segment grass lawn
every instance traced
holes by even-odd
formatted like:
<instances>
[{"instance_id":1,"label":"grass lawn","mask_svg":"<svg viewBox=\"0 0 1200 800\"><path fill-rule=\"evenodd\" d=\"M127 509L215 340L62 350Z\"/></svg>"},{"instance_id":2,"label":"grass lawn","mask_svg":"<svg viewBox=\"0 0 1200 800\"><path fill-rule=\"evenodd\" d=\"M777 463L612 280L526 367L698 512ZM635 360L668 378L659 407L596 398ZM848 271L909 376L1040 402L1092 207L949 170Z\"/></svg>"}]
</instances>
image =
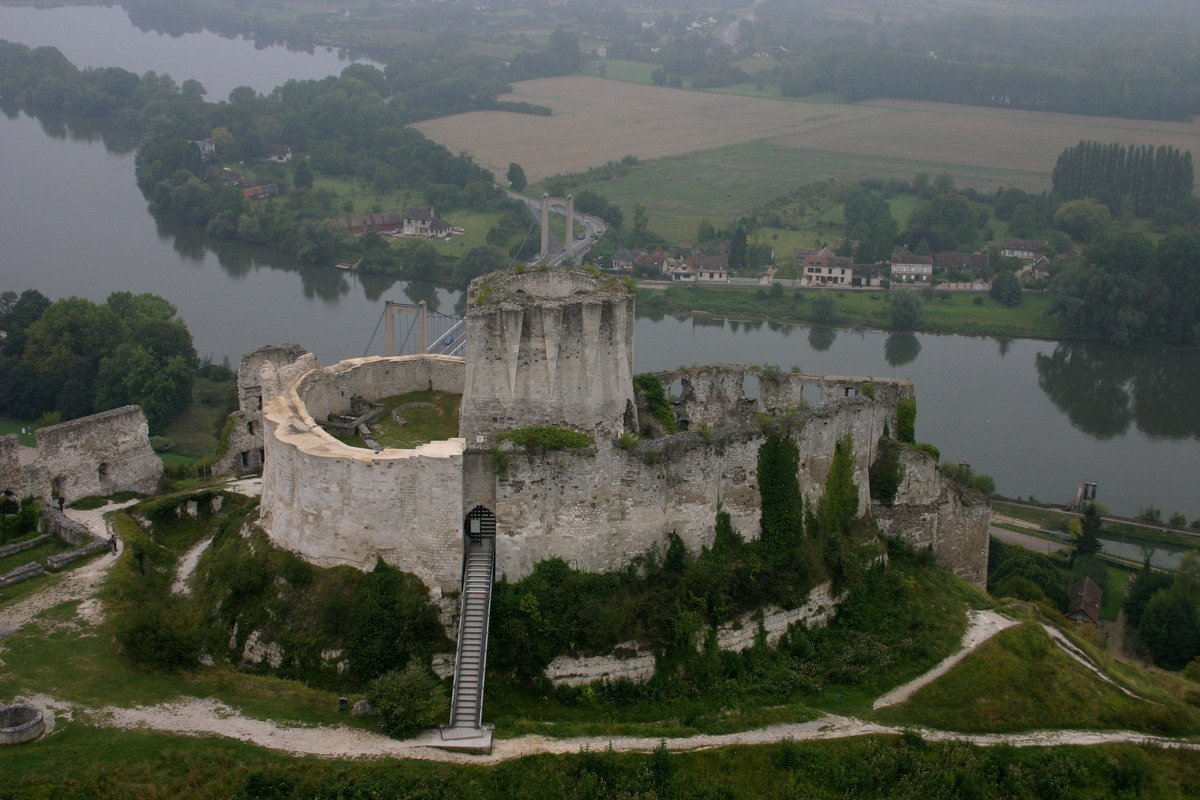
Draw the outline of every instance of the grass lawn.
<instances>
[{"instance_id":1,"label":"grass lawn","mask_svg":"<svg viewBox=\"0 0 1200 800\"><path fill-rule=\"evenodd\" d=\"M1112 565L1106 563L1106 572L1104 584L1102 588L1104 593L1101 604L1101 619L1115 622L1124 599L1126 588L1134 573L1133 570Z\"/></svg>"},{"instance_id":2,"label":"grass lawn","mask_svg":"<svg viewBox=\"0 0 1200 800\"><path fill-rule=\"evenodd\" d=\"M1056 318L1049 316L1050 297L1026 295L1018 307L1004 307L985 294L955 293L946 300L925 301L925 311L918 330L926 332L1008 336L1054 339L1068 337L1069 333ZM793 291L785 291L781 297L760 297L757 289L670 286L663 292L669 312L701 311L724 316L765 318L782 321L813 322L810 299L823 290L798 290L803 300L796 300ZM835 324L876 328L888 328L887 310L888 292L828 291L837 303ZM642 300L647 300L650 295L643 289ZM982 301L979 306L973 302L978 296Z\"/></svg>"},{"instance_id":3,"label":"grass lawn","mask_svg":"<svg viewBox=\"0 0 1200 800\"><path fill-rule=\"evenodd\" d=\"M32 431L36 429L36 423L22 421L11 418L4 417L0 417L0 436L13 434L18 436L20 444L27 447L36 447L36 442L35 436ZM28 429L30 433L22 433L22 429Z\"/></svg>"},{"instance_id":4,"label":"grass lawn","mask_svg":"<svg viewBox=\"0 0 1200 800\"><path fill-rule=\"evenodd\" d=\"M162 434L174 444L169 452L160 454L165 464L187 463L213 455L217 447L219 433L233 407L236 385L234 380L219 382L196 376L193 385L193 403L170 423Z\"/></svg>"},{"instance_id":5,"label":"grass lawn","mask_svg":"<svg viewBox=\"0 0 1200 800\"><path fill-rule=\"evenodd\" d=\"M384 400L385 412L371 428L380 444L392 448L412 448L428 442L445 440L458 435L458 412L461 395L435 391L416 391ZM400 413L407 422L402 425L397 423L392 416L394 410L399 406L411 403L424 404L404 409Z\"/></svg>"},{"instance_id":6,"label":"grass lawn","mask_svg":"<svg viewBox=\"0 0 1200 800\"><path fill-rule=\"evenodd\" d=\"M1153 702L1132 698L1106 683L1064 653L1037 624L1029 622L1001 632L935 682L919 690L907 703L878 712L879 720L902 724L915 724L965 732L1005 732L1052 728L1097 729L1137 729L1169 735L1190 735L1200 732L1200 712L1175 699L1165 703L1160 696Z\"/></svg>"},{"instance_id":7,"label":"grass lawn","mask_svg":"<svg viewBox=\"0 0 1200 800\"><path fill-rule=\"evenodd\" d=\"M52 537L48 541L33 548L0 558L0 576L29 562L39 562L45 566L45 559L49 556L72 549L72 547L56 537Z\"/></svg>"}]
</instances>

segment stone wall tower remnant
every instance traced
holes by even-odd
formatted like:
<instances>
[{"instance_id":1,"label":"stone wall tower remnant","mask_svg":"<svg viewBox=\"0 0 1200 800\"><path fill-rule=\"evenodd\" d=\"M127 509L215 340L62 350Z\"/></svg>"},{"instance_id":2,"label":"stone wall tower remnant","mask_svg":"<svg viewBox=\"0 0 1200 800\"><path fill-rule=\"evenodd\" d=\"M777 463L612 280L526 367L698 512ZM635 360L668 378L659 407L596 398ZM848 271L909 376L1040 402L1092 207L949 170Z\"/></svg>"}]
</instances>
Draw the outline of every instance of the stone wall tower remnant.
<instances>
[{"instance_id":1,"label":"stone wall tower remnant","mask_svg":"<svg viewBox=\"0 0 1200 800\"><path fill-rule=\"evenodd\" d=\"M633 373L634 294L621 280L610 276L595 276L584 271L539 269L522 272L511 270L494 273L472 281L468 291L466 375L461 410L460 433L471 446L494 432L538 425L568 427L601 437L617 435L628 426L636 430Z\"/></svg>"}]
</instances>

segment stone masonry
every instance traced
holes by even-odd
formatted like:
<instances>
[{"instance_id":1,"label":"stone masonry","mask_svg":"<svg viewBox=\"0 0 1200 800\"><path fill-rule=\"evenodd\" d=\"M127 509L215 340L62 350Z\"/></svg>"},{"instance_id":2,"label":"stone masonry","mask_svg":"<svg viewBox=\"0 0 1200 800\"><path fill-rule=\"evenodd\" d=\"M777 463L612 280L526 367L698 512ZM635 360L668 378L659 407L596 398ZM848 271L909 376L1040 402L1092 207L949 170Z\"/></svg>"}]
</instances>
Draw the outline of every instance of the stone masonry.
<instances>
[{"instance_id":1,"label":"stone masonry","mask_svg":"<svg viewBox=\"0 0 1200 800\"><path fill-rule=\"evenodd\" d=\"M47 503L60 496L66 504L87 496L105 496L121 491L156 492L164 467L150 445L148 426L144 413L138 406L129 405L37 430L37 457L33 462L22 466L18 458L17 440L15 436L0 437L0 492L20 496L32 495Z\"/></svg>"},{"instance_id":2,"label":"stone masonry","mask_svg":"<svg viewBox=\"0 0 1200 800\"><path fill-rule=\"evenodd\" d=\"M353 359L323 368L292 344L256 351L239 374L242 412L251 418L261 396L264 469L260 523L275 542L320 565L346 564L367 570L378 557L415 574L437 591L457 590L461 578L463 522L466 512L480 504L497 514L497 572L519 580L544 558L559 557L581 570L616 570L676 532L692 551L712 543L717 509L728 511L736 528L747 538L758 536L760 512L756 462L768 428L783 428L798 446L801 460L796 478L807 505L821 498L838 439L852 439L861 514L871 512L869 469L884 433L895 428L897 402L913 393L911 381L876 377L819 376L770 368L722 365L658 373L683 430L630 445L618 440L622 432L640 430L632 383L633 297L621 283L579 271L496 272L470 285L467 357L419 356ZM893 507L873 507L883 530L933 550L938 562L975 584L985 580L988 508L983 498L947 484L929 455L905 449L905 481ZM410 449L369 450L342 444L315 424L332 413L346 413L355 395L369 401L427 388L462 394L459 437ZM588 433L593 443L583 450L532 452L494 438L494 433L533 425L565 427Z\"/></svg>"}]
</instances>

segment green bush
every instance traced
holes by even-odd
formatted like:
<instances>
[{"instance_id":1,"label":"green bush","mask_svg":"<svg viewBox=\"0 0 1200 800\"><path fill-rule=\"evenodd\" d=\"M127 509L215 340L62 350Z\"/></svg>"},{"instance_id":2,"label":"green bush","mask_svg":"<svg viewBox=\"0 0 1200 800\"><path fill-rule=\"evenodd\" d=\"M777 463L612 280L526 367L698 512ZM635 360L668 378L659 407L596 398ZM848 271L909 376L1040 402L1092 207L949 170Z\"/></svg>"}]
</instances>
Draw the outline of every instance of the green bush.
<instances>
[{"instance_id":1,"label":"green bush","mask_svg":"<svg viewBox=\"0 0 1200 800\"><path fill-rule=\"evenodd\" d=\"M444 686L429 669L413 661L402 671L393 669L374 679L368 687L367 698L381 719L381 726L385 733L396 738L405 738L421 731L436 727L448 721L449 711L449 702Z\"/></svg>"},{"instance_id":2,"label":"green bush","mask_svg":"<svg viewBox=\"0 0 1200 800\"><path fill-rule=\"evenodd\" d=\"M364 577L354 592L346 621L346 649L351 671L358 678L368 680L408 663L414 655L426 655L418 650L435 639L440 628L435 609L428 601L425 587L416 579L379 560L373 571Z\"/></svg>"},{"instance_id":3,"label":"green bush","mask_svg":"<svg viewBox=\"0 0 1200 800\"><path fill-rule=\"evenodd\" d=\"M528 453L586 449L595 442L590 435L564 428L549 426L532 426L499 433L494 436L497 441L511 441L524 447Z\"/></svg>"},{"instance_id":4,"label":"green bush","mask_svg":"<svg viewBox=\"0 0 1200 800\"><path fill-rule=\"evenodd\" d=\"M906 396L899 399L896 412L897 425L896 438L899 442L911 443L915 442L915 424L917 405L915 396Z\"/></svg>"},{"instance_id":5,"label":"green bush","mask_svg":"<svg viewBox=\"0 0 1200 800\"><path fill-rule=\"evenodd\" d=\"M160 453L172 451L175 447L175 442L170 438L163 436L150 436L150 442L151 446L155 453Z\"/></svg>"},{"instance_id":6,"label":"green bush","mask_svg":"<svg viewBox=\"0 0 1200 800\"><path fill-rule=\"evenodd\" d=\"M899 448L896 443L889 439L880 439L878 452L869 472L871 499L890 506L894 501L904 476L904 469L899 457Z\"/></svg>"},{"instance_id":7,"label":"green bush","mask_svg":"<svg viewBox=\"0 0 1200 800\"><path fill-rule=\"evenodd\" d=\"M26 497L18 503L9 503L8 507L13 513L0 514L0 545L24 536L37 530L38 525L41 515L41 505L34 497Z\"/></svg>"},{"instance_id":8,"label":"green bush","mask_svg":"<svg viewBox=\"0 0 1200 800\"><path fill-rule=\"evenodd\" d=\"M634 391L642 396L649 412L659 423L667 434L672 434L678 431L678 425L673 407L668 400L662 383L652 374L641 374L634 377Z\"/></svg>"},{"instance_id":9,"label":"green bush","mask_svg":"<svg viewBox=\"0 0 1200 800\"><path fill-rule=\"evenodd\" d=\"M876 389L873 383L864 383L861 388L861 394L866 397L873 400L876 398Z\"/></svg>"},{"instance_id":10,"label":"green bush","mask_svg":"<svg viewBox=\"0 0 1200 800\"><path fill-rule=\"evenodd\" d=\"M961 486L979 491L989 496L995 492L995 481L991 476L973 471L969 466L960 464L944 464L939 467L939 472L947 478Z\"/></svg>"},{"instance_id":11,"label":"green bush","mask_svg":"<svg viewBox=\"0 0 1200 800\"><path fill-rule=\"evenodd\" d=\"M140 603L132 609L118 630L118 641L127 655L137 663L154 669L171 670L194 666L200 656L204 640L201 617L198 611L187 601L169 595Z\"/></svg>"},{"instance_id":12,"label":"green bush","mask_svg":"<svg viewBox=\"0 0 1200 800\"><path fill-rule=\"evenodd\" d=\"M926 453L934 457L936 460L940 461L940 449L933 445L928 443L916 443L911 446L915 450Z\"/></svg>"}]
</instances>

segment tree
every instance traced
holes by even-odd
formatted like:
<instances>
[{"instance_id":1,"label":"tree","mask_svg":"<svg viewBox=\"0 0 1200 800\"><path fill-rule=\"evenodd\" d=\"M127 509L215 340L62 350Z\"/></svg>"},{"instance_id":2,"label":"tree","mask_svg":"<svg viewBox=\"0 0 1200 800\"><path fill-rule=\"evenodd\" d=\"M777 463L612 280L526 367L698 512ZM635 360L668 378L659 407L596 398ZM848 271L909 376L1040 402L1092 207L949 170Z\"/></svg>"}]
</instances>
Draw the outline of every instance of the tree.
<instances>
[{"instance_id":1,"label":"tree","mask_svg":"<svg viewBox=\"0 0 1200 800\"><path fill-rule=\"evenodd\" d=\"M636 202L633 209L632 232L635 237L643 236L646 232L649 221L647 207L642 202Z\"/></svg>"},{"instance_id":2,"label":"tree","mask_svg":"<svg viewBox=\"0 0 1200 800\"><path fill-rule=\"evenodd\" d=\"M312 188L314 180L314 176L313 171L307 159L302 158L296 164L293 175L293 184L296 189L301 190L307 190Z\"/></svg>"},{"instance_id":3,"label":"tree","mask_svg":"<svg viewBox=\"0 0 1200 800\"><path fill-rule=\"evenodd\" d=\"M1172 577L1165 573L1154 571L1147 562L1134 578L1128 590L1122 605L1127 617L1128 624L1136 629L1140 624L1142 615L1150 601L1158 592L1168 589L1172 583Z\"/></svg>"},{"instance_id":4,"label":"tree","mask_svg":"<svg viewBox=\"0 0 1200 800\"><path fill-rule=\"evenodd\" d=\"M924 309L923 301L914 292L901 290L893 292L888 308L888 315L890 326L898 330L914 330L920 323Z\"/></svg>"},{"instance_id":5,"label":"tree","mask_svg":"<svg viewBox=\"0 0 1200 800\"><path fill-rule=\"evenodd\" d=\"M1095 240L1112 226L1111 214L1106 206L1090 200L1075 200L1063 204L1054 214L1054 224L1077 241L1089 243Z\"/></svg>"},{"instance_id":6,"label":"tree","mask_svg":"<svg viewBox=\"0 0 1200 800\"><path fill-rule=\"evenodd\" d=\"M989 290L991 297L1003 305L1011 307L1019 304L1022 296L1022 289L1020 281L1012 271L1003 271L996 275Z\"/></svg>"},{"instance_id":7,"label":"tree","mask_svg":"<svg viewBox=\"0 0 1200 800\"><path fill-rule=\"evenodd\" d=\"M1040 226L1036 210L1029 204L1019 204L1013 211L1009 223L1010 231L1018 237L1029 238L1036 235Z\"/></svg>"},{"instance_id":8,"label":"tree","mask_svg":"<svg viewBox=\"0 0 1200 800\"><path fill-rule=\"evenodd\" d=\"M1075 545L1072 556L1073 559L1092 556L1102 550L1102 544L1098 537L1101 530L1101 516L1095 503L1089 503L1085 509L1081 524L1081 534Z\"/></svg>"},{"instance_id":9,"label":"tree","mask_svg":"<svg viewBox=\"0 0 1200 800\"><path fill-rule=\"evenodd\" d=\"M504 252L494 245L479 245L471 248L459 258L454 267L454 280L460 285L465 286L476 277L498 270L507 262Z\"/></svg>"},{"instance_id":10,"label":"tree","mask_svg":"<svg viewBox=\"0 0 1200 800\"><path fill-rule=\"evenodd\" d=\"M527 185L527 180L526 175L521 165L512 161L509 165L506 176L509 186L515 191L519 192L524 191Z\"/></svg>"},{"instance_id":11,"label":"tree","mask_svg":"<svg viewBox=\"0 0 1200 800\"><path fill-rule=\"evenodd\" d=\"M956 192L948 192L939 194L915 209L910 216L909 223L911 229L929 228L934 231L940 250L947 250L971 245L977 240L980 230L990 216L988 210L981 205L973 202L963 195Z\"/></svg>"},{"instance_id":12,"label":"tree","mask_svg":"<svg viewBox=\"0 0 1200 800\"><path fill-rule=\"evenodd\" d=\"M803 532L803 503L797 478L799 467L799 450L789 436L771 432L759 449L757 461L757 477L761 499L761 528L763 541L784 545L799 539Z\"/></svg>"},{"instance_id":13,"label":"tree","mask_svg":"<svg viewBox=\"0 0 1200 800\"><path fill-rule=\"evenodd\" d=\"M813 318L818 322L825 324L831 323L835 321L836 317L837 306L835 298L827 292L821 292L812 302L812 308Z\"/></svg>"}]
</instances>

